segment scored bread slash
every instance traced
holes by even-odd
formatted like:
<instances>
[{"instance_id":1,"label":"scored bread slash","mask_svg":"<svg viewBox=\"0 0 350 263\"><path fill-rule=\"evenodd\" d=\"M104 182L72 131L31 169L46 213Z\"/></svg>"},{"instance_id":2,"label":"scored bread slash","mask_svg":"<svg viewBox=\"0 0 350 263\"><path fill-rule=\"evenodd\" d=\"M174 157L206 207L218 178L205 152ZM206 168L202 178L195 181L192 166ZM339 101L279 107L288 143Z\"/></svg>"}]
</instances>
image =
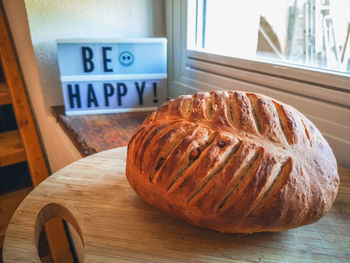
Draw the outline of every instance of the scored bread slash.
<instances>
[{"instance_id":1,"label":"scored bread slash","mask_svg":"<svg viewBox=\"0 0 350 263\"><path fill-rule=\"evenodd\" d=\"M146 119L128 145L126 176L131 186L140 197L150 204L175 217L180 218L196 226L204 227L227 233L248 233L268 231L282 231L315 222L327 213L335 199L339 185L336 160L330 147L320 132L311 121L293 107L266 96L260 94L237 91L198 92L192 96L185 95L169 101Z\"/></svg>"}]
</instances>

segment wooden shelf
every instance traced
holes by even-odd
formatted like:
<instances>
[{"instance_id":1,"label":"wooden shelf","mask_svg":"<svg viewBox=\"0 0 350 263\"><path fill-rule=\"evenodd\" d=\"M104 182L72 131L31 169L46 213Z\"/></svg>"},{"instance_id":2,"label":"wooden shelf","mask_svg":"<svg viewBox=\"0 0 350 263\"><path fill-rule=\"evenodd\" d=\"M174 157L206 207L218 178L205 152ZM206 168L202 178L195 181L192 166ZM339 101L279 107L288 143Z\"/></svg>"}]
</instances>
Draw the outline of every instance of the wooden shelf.
<instances>
[{"instance_id":1,"label":"wooden shelf","mask_svg":"<svg viewBox=\"0 0 350 263\"><path fill-rule=\"evenodd\" d=\"M0 58L3 75L0 80L1 83L7 82L1 89L5 91L7 87L11 96L11 102L18 128L21 136L17 133L10 133L5 136L15 136L11 139L4 138L5 135L1 135L0 142L0 166L2 166L21 161L27 161L33 185L36 186L41 182L48 177L49 172L46 165L32 113L27 96L15 50L11 37L11 31L9 30L1 0L0 3ZM9 97L5 94L5 102Z\"/></svg>"},{"instance_id":2,"label":"wooden shelf","mask_svg":"<svg viewBox=\"0 0 350 263\"><path fill-rule=\"evenodd\" d=\"M26 155L19 132L16 130L12 131L11 131L0 133L0 167L5 166L12 164L21 162L26 160Z\"/></svg>"},{"instance_id":3,"label":"wooden shelf","mask_svg":"<svg viewBox=\"0 0 350 263\"><path fill-rule=\"evenodd\" d=\"M139 127L148 115L150 115L151 111L107 114L91 115L85 115L69 116L65 115L63 106L52 106L52 112L63 129L79 151L83 156L87 156L102 151L122 146L126 146Z\"/></svg>"},{"instance_id":4,"label":"wooden shelf","mask_svg":"<svg viewBox=\"0 0 350 263\"><path fill-rule=\"evenodd\" d=\"M0 82L0 105L11 104L11 98L8 87L7 86L5 82Z\"/></svg>"}]
</instances>

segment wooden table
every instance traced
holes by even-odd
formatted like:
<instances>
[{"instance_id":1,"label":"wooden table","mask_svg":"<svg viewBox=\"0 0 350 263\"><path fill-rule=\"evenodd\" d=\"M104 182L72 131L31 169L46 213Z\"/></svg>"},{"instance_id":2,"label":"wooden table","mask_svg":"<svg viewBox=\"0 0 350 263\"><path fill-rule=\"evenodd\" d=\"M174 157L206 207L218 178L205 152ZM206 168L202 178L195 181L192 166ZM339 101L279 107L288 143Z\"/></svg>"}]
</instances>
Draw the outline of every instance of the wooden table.
<instances>
[{"instance_id":1,"label":"wooden table","mask_svg":"<svg viewBox=\"0 0 350 263\"><path fill-rule=\"evenodd\" d=\"M151 207L138 197L129 186L124 174L126 153L127 148L123 147L95 154L71 164L48 178L31 192L17 210L9 225L4 244L4 262L40 262L37 254L36 245L38 231L45 220L57 216L63 217L80 231L85 247L85 262L227 262L232 261L255 262L350 262L350 173L348 169L340 168L341 184L335 204L326 216L314 224L280 233L262 233L246 235L221 234L217 232L192 226L170 217Z\"/></svg>"}]
</instances>

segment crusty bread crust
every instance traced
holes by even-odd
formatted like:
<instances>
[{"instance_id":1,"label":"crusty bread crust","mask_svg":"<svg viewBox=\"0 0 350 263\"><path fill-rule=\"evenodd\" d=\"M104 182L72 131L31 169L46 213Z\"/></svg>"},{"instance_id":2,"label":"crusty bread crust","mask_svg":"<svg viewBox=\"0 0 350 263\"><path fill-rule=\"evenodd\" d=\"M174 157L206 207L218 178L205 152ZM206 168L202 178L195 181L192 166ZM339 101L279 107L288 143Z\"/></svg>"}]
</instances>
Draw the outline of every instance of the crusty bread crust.
<instances>
[{"instance_id":1,"label":"crusty bread crust","mask_svg":"<svg viewBox=\"0 0 350 263\"><path fill-rule=\"evenodd\" d=\"M146 119L128 145L126 176L133 189L147 202L171 215L185 220L191 224L229 233L248 233L266 231L280 231L312 223L321 218L331 207L336 196L339 184L336 160L330 147L317 128L302 114L294 108L263 95L235 91L229 92L220 91L208 93L197 93L192 96L181 96L165 104Z\"/></svg>"}]
</instances>

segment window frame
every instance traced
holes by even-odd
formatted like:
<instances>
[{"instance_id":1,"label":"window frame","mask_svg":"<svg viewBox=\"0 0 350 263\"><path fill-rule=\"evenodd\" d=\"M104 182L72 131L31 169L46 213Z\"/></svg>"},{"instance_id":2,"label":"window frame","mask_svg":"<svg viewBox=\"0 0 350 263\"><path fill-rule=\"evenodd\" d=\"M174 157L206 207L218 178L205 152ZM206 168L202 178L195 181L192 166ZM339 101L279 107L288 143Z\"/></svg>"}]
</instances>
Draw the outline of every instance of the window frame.
<instances>
[{"instance_id":1,"label":"window frame","mask_svg":"<svg viewBox=\"0 0 350 263\"><path fill-rule=\"evenodd\" d=\"M237 58L207 53L196 50L187 50L187 0L176 1L172 0L167 0L167 18L172 14L172 22L168 18L167 22L172 24L172 34L174 47L172 55L175 59L173 66L169 68L179 77L179 73L183 73L183 77L191 78L195 78L195 71L190 72L188 69L198 70L215 74L263 86L267 86L276 89L329 102L348 107L350 106L350 73L335 72L334 74L329 71L322 69L311 68L304 66L272 61L263 60L258 58L253 60L241 58ZM296 88L294 84L299 84Z\"/></svg>"},{"instance_id":2,"label":"window frame","mask_svg":"<svg viewBox=\"0 0 350 263\"><path fill-rule=\"evenodd\" d=\"M228 57L191 50L187 50L187 0L166 0L166 15L168 42L168 93L170 97L176 97L183 94L192 94L198 91L225 90L240 90L261 93L294 106L316 124L333 148L337 158L340 163L350 167L350 161L348 157L348 149L350 149L350 74L341 73L334 75L322 70L315 71L302 67L296 67L279 63L272 64L259 60L254 61L246 59Z\"/></svg>"}]
</instances>

